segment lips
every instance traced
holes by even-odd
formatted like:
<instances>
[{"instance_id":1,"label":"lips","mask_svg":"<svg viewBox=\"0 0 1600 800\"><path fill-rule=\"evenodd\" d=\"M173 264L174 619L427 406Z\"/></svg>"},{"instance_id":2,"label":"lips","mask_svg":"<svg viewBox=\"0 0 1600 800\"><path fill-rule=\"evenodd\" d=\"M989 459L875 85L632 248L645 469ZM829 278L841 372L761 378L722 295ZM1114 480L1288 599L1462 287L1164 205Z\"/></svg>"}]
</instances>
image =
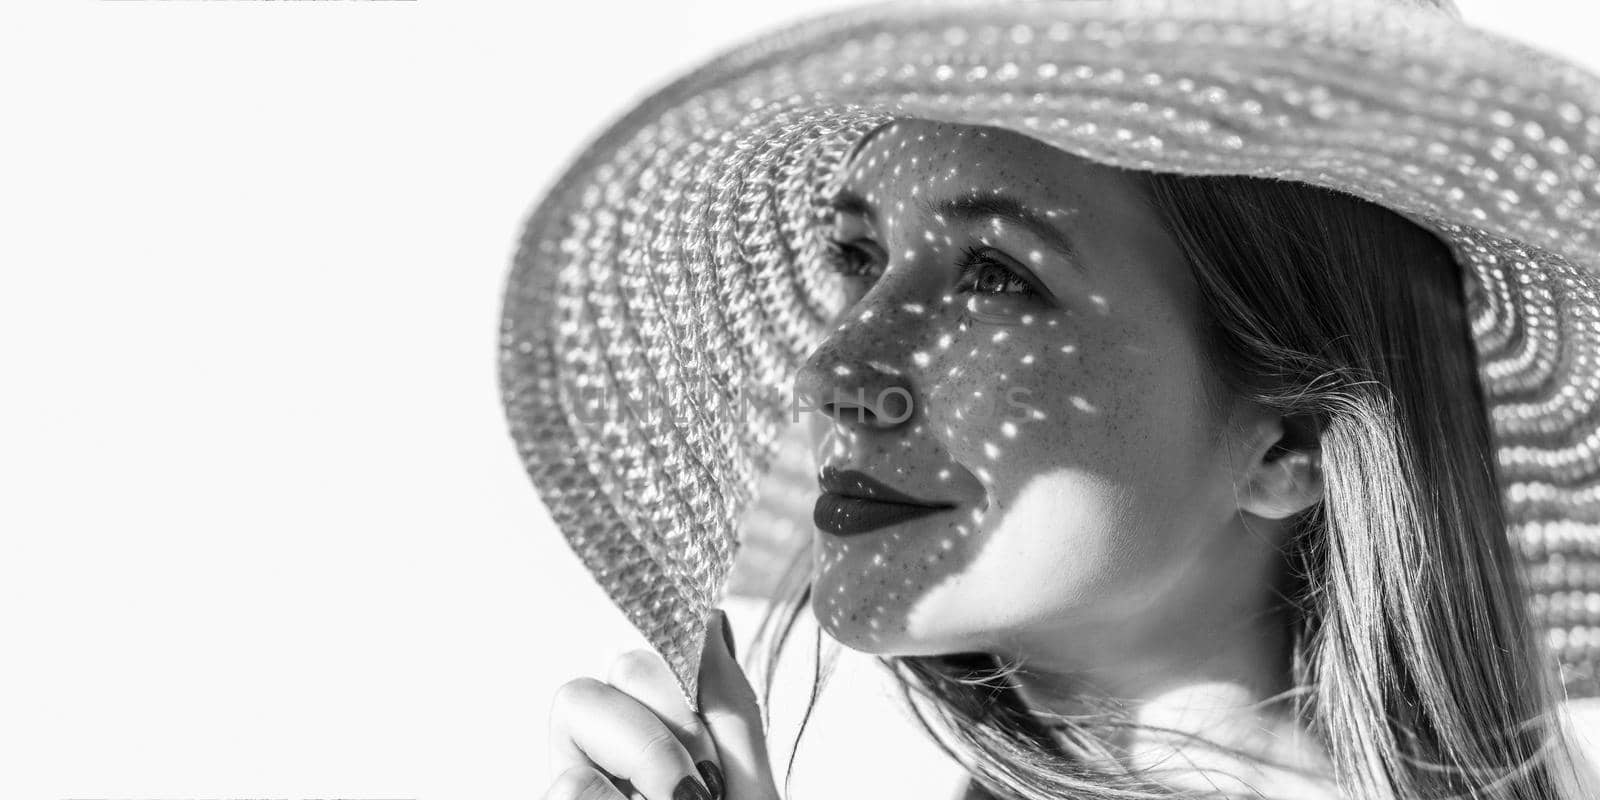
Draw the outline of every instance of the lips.
<instances>
[{"instance_id":1,"label":"lips","mask_svg":"<svg viewBox=\"0 0 1600 800\"><path fill-rule=\"evenodd\" d=\"M858 534L955 508L954 504L916 498L895 489L860 471L823 467L819 476L819 485L823 492L814 507L813 522L818 529L840 536Z\"/></svg>"}]
</instances>

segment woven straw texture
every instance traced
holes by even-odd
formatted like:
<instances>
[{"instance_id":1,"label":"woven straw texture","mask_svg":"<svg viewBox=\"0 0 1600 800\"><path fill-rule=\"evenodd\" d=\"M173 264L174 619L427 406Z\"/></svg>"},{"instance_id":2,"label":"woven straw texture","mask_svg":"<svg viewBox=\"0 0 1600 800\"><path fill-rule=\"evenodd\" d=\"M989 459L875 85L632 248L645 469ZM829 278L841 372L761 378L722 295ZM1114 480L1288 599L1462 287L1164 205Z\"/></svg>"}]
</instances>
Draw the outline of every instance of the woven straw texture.
<instances>
[{"instance_id":1,"label":"woven straw texture","mask_svg":"<svg viewBox=\"0 0 1600 800\"><path fill-rule=\"evenodd\" d=\"M1533 611L1570 695L1595 695L1600 639L1600 430L1596 269L1600 269L1600 80L1573 65L1466 25L1448 13L1390 3L1045 0L1009 3L985 1L883 4L807 21L749 42L654 94L598 137L549 191L528 222L507 287L500 345L503 396L512 435L534 484L575 552L676 673L692 705L707 610L722 598L742 542L810 529L804 515L816 491L803 438L785 435L792 409L778 399L843 304L842 290L819 259L826 187L856 141L886 120L905 117L1002 126L1107 165L1171 172L1268 176L1340 189L1394 209L1446 238L1468 276L1468 301L1513 543L1525 562ZM755 503L761 479L776 461L780 468Z\"/></svg>"}]
</instances>

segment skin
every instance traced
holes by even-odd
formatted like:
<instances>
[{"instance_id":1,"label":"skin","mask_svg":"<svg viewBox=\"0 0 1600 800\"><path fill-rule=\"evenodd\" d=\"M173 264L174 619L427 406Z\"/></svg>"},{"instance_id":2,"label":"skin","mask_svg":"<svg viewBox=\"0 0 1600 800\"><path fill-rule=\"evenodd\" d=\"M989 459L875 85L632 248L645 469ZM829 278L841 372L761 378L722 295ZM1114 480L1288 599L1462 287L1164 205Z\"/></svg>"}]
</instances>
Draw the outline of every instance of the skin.
<instances>
[{"instance_id":1,"label":"skin","mask_svg":"<svg viewBox=\"0 0 1600 800\"><path fill-rule=\"evenodd\" d=\"M840 188L862 199L836 221L843 266L871 266L854 304L798 375L797 385L813 402L819 458L827 466L860 470L912 496L955 504L955 509L848 538L817 532L812 610L831 635L855 649L889 656L989 651L1015 663L1024 701L1039 710L1073 714L1084 691L1121 699L1137 721L1174 732L1113 738L1134 767L1169 767L1160 777L1176 788L1217 788L1299 800L1336 796L1318 745L1266 699L1287 686L1283 626L1270 609L1284 519L1322 497L1315 452L1274 451L1286 421L1228 395L1204 359L1199 298L1187 266L1128 176L999 129L906 121L879 130L854 157ZM637 797L679 800L707 789L698 765L715 765L712 782L736 800L776 798L756 696L723 636L710 635L701 662L698 714L685 703L664 661L642 649L619 657L605 682L581 677L562 686L551 705L551 800ZM1032 232L1019 223L926 208L926 202L1008 194L1056 234ZM969 247L989 260L966 276L957 268ZM1181 739L1195 733L1244 757ZM1051 246L1063 234L1072 240L1071 256Z\"/></svg>"},{"instance_id":2,"label":"skin","mask_svg":"<svg viewBox=\"0 0 1600 800\"><path fill-rule=\"evenodd\" d=\"M737 660L732 629L719 609L708 621L697 686L697 708L690 708L666 663L653 650L641 649L625 652L613 662L605 681L585 676L567 682L554 694L549 715L550 773L553 779L542 796L545 800L717 800L778 800L765 743L765 726L756 696Z\"/></svg>"},{"instance_id":3,"label":"skin","mask_svg":"<svg viewBox=\"0 0 1600 800\"><path fill-rule=\"evenodd\" d=\"M1021 134L993 128L904 119L878 130L853 155L840 184L833 237L841 266L873 273L849 279L858 298L797 375L797 387L821 412L813 422L820 464L862 471L915 498L956 504L954 509L846 538L818 530L814 544L813 614L831 635L856 651L901 656L983 651L1021 662L1024 697L1037 708L1071 714L1080 689L1122 699L1140 721L1176 726L1299 765L1319 763L1315 748L1281 714L1256 706L1289 685L1283 624L1271 609L1286 518L1322 497L1314 450L1272 451L1285 432L1285 420L1226 392L1204 351L1202 302L1189 266L1128 173L1079 158ZM945 201L1012 196L1055 235L995 215L931 208ZM964 280L959 264L970 247L986 258ZM1053 246L1058 235L1071 241L1070 255ZM1253 774L1257 788L1279 779Z\"/></svg>"}]
</instances>

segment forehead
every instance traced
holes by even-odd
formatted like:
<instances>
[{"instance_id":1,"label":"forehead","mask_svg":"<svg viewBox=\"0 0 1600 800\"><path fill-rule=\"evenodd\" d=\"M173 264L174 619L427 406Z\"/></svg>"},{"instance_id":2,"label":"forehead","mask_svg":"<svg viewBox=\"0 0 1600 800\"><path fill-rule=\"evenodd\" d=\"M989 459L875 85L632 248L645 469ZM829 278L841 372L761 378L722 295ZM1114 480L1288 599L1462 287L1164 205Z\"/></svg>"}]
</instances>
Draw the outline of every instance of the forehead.
<instances>
[{"instance_id":1,"label":"forehead","mask_svg":"<svg viewBox=\"0 0 1600 800\"><path fill-rule=\"evenodd\" d=\"M1066 152L1023 134L1001 128L906 118L892 122L872 131L851 155L835 191L863 198L874 207L882 207L886 198L924 198L1003 193L1027 202L1039 211L1077 206L1097 193L1123 191L1128 187L1117 171Z\"/></svg>"}]
</instances>

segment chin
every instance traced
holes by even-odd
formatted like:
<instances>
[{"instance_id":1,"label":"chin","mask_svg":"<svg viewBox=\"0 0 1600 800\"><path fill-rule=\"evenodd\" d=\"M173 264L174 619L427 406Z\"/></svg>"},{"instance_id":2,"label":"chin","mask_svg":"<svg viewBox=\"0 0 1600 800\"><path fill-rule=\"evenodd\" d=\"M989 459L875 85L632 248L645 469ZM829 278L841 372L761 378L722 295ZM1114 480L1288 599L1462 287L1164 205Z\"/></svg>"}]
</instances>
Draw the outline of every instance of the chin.
<instances>
[{"instance_id":1,"label":"chin","mask_svg":"<svg viewBox=\"0 0 1600 800\"><path fill-rule=\"evenodd\" d=\"M903 609L891 609L866 601L854 598L849 606L839 603L829 603L822 593L813 591L810 601L811 612L821 629L829 636L851 650L875 656L888 657L936 656L983 649L965 637L924 632L912 632L907 625L907 617Z\"/></svg>"}]
</instances>

